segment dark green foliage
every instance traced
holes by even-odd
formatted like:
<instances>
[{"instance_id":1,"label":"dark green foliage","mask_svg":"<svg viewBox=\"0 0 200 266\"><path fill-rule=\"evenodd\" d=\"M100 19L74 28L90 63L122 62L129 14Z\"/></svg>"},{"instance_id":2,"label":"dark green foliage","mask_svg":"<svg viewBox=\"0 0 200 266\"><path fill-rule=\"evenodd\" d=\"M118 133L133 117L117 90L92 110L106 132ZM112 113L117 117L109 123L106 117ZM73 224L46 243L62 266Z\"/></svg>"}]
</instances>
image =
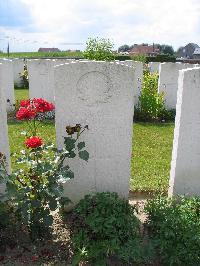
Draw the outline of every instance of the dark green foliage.
<instances>
[{"instance_id":1,"label":"dark green foliage","mask_svg":"<svg viewBox=\"0 0 200 266\"><path fill-rule=\"evenodd\" d=\"M146 57L146 63L153 62L176 62L176 57L174 55L164 54L160 54L154 57Z\"/></svg>"},{"instance_id":2,"label":"dark green foliage","mask_svg":"<svg viewBox=\"0 0 200 266\"><path fill-rule=\"evenodd\" d=\"M129 205L128 201L124 199L120 199L116 193L102 192L104 193L98 193L94 195L87 195L84 199L79 202L74 211L73 217L72 240L75 254L73 261L75 266L82 260L88 260L96 265L106 265L106 258L111 255L115 255L119 258L127 262L134 261L140 262L143 258L143 251L140 244L139 231L139 224L134 212L136 211L136 207Z\"/></svg>"},{"instance_id":3,"label":"dark green foliage","mask_svg":"<svg viewBox=\"0 0 200 266\"><path fill-rule=\"evenodd\" d=\"M157 199L149 200L145 208L145 210L148 216L148 220L147 222L150 228L151 232L151 236L154 241L156 247L159 251L162 259L165 265L188 265L195 266L200 265L200 198L175 198L171 199L159 196Z\"/></svg>"},{"instance_id":4,"label":"dark green foliage","mask_svg":"<svg viewBox=\"0 0 200 266\"><path fill-rule=\"evenodd\" d=\"M128 60L132 60L131 56L127 55L115 55L115 60L123 61Z\"/></svg>"}]
</instances>

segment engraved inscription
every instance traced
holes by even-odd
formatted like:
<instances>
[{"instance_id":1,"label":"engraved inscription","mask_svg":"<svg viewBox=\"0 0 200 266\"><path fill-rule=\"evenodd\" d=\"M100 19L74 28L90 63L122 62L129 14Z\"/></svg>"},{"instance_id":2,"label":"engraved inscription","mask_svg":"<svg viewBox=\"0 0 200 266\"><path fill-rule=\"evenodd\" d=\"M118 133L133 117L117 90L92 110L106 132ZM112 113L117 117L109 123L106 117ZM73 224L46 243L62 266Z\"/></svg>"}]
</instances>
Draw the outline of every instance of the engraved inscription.
<instances>
[{"instance_id":1,"label":"engraved inscription","mask_svg":"<svg viewBox=\"0 0 200 266\"><path fill-rule=\"evenodd\" d=\"M112 95L112 86L110 81L108 77L102 73L97 71L93 71L87 73L81 77L80 78L77 83L77 97L83 101L85 101L87 106L92 106L99 103L104 103L108 102Z\"/></svg>"}]
</instances>

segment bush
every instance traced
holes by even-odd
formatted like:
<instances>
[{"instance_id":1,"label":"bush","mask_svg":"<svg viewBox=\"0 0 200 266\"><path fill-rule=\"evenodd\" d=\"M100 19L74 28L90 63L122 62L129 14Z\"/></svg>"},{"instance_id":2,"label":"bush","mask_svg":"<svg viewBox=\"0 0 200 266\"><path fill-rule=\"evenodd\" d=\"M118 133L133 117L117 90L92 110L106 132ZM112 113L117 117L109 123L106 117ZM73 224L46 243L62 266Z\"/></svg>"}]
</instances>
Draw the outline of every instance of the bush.
<instances>
[{"instance_id":1,"label":"bush","mask_svg":"<svg viewBox=\"0 0 200 266\"><path fill-rule=\"evenodd\" d=\"M146 63L153 62L176 62L176 57L174 55L164 54L160 54L154 57L146 57Z\"/></svg>"},{"instance_id":2,"label":"bush","mask_svg":"<svg viewBox=\"0 0 200 266\"><path fill-rule=\"evenodd\" d=\"M40 115L50 111L53 112L55 108L53 104L41 99L32 99L20 101L20 106L15 117L21 121L26 121L28 127L28 131L22 134L26 136L25 143L25 149L20 151L19 154L14 154L15 159L18 166L11 174L7 171L5 155L0 153L0 184L3 183L7 186L3 196L5 200L12 204L15 215L19 221L28 231L33 239L42 238L46 232L50 231L53 221L53 211L58 210L63 208L64 204L69 202L69 199L63 195L63 183L75 176L71 170L67 162L78 155L80 159L87 161L89 159L89 155L85 148L85 142L79 142L80 135L87 129L87 125L83 129L79 123L74 126L66 125L66 136L63 136L64 140L64 148L59 150L51 143L46 143L40 138L40 134L38 128L43 120Z\"/></svg>"},{"instance_id":3,"label":"bush","mask_svg":"<svg viewBox=\"0 0 200 266\"><path fill-rule=\"evenodd\" d=\"M29 78L28 74L27 65L26 66L25 64L24 69L20 74L19 72L20 76L21 80L22 80L22 84L24 88L29 88Z\"/></svg>"},{"instance_id":4,"label":"bush","mask_svg":"<svg viewBox=\"0 0 200 266\"><path fill-rule=\"evenodd\" d=\"M158 93L158 74L156 73L152 73L152 75L149 71L145 70L144 73L142 88L141 93L139 97L139 101L138 106L135 107L135 118L136 120L145 121L158 121L163 119L163 114L167 112L164 103L164 94L162 93Z\"/></svg>"},{"instance_id":5,"label":"bush","mask_svg":"<svg viewBox=\"0 0 200 266\"><path fill-rule=\"evenodd\" d=\"M106 258L110 255L116 255L121 259L127 262L132 261L140 262L143 258L143 251L140 245L139 230L139 224L134 212L136 211L136 207L129 205L128 201L124 199L120 199L116 193L102 192L104 193L98 193L94 195L88 195L82 200L79 203L75 208L73 216L72 241L74 249L74 265L78 265L81 260L87 260L97 265L106 265Z\"/></svg>"},{"instance_id":6,"label":"bush","mask_svg":"<svg viewBox=\"0 0 200 266\"><path fill-rule=\"evenodd\" d=\"M123 61L128 60L132 60L131 56L125 55L115 55L115 59L114 57L115 60Z\"/></svg>"},{"instance_id":7,"label":"bush","mask_svg":"<svg viewBox=\"0 0 200 266\"><path fill-rule=\"evenodd\" d=\"M109 61L114 60L114 55L112 51L113 47L113 43L108 39L100 38L89 38L86 44L86 49L83 54L84 56L84 58L92 60L102 60Z\"/></svg>"},{"instance_id":8,"label":"bush","mask_svg":"<svg viewBox=\"0 0 200 266\"><path fill-rule=\"evenodd\" d=\"M188 199L183 197L170 199L159 196L157 199L149 200L145 208L148 218L147 222L150 227L151 231L151 236L154 242L160 253L162 259L165 265L200 265L200 198L194 198Z\"/></svg>"}]
</instances>

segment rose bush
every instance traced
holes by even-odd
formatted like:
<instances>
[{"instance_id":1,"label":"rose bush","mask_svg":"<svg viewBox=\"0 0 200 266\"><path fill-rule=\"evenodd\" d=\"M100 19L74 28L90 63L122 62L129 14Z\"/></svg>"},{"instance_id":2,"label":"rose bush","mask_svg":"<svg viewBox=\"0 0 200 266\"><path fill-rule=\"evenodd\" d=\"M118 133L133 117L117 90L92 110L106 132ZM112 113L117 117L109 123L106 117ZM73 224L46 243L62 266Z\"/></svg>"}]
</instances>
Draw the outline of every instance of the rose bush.
<instances>
[{"instance_id":1,"label":"rose bush","mask_svg":"<svg viewBox=\"0 0 200 266\"><path fill-rule=\"evenodd\" d=\"M80 135L84 132L87 127L83 127L79 124L66 127L66 135L64 138L64 148L59 150L51 143L46 143L40 136L38 128L41 122L41 117L38 121L38 116L42 113L54 110L54 105L42 99L29 99L31 100L21 101L16 116L17 120L26 120L29 129L25 133L26 139L24 143L26 148L17 154L12 155L16 158L16 162L19 166L18 169L9 174L6 169L5 164L5 158L0 160L0 182L6 183L6 191L4 195L4 199L12 204L14 213L18 218L22 225L26 227L33 238L37 237L41 237L45 230L50 228L53 222L52 211L59 210L65 203L70 202L68 198L63 196L63 183L69 179L74 177L74 174L67 163L67 159L72 159L77 155L86 162L89 158L89 154L85 149L85 142L79 142Z\"/></svg>"}]
</instances>

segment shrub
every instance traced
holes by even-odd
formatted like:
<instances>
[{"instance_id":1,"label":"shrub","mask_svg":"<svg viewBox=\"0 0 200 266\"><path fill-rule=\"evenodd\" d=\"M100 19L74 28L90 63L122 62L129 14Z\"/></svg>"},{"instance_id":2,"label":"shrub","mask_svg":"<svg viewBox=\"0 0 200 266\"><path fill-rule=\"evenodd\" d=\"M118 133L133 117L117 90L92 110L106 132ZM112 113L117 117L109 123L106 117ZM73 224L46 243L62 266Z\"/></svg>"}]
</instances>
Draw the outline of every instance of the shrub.
<instances>
[{"instance_id":1,"label":"shrub","mask_svg":"<svg viewBox=\"0 0 200 266\"><path fill-rule=\"evenodd\" d=\"M20 74L19 72L20 75L21 80L22 78L22 84L24 88L29 88L29 80L27 66L26 64L24 67L24 69Z\"/></svg>"},{"instance_id":2,"label":"shrub","mask_svg":"<svg viewBox=\"0 0 200 266\"><path fill-rule=\"evenodd\" d=\"M114 56L112 51L113 47L113 43L108 39L100 38L89 38L86 44L86 48L83 54L85 59L86 58L92 60L104 60L109 61L114 60Z\"/></svg>"},{"instance_id":3,"label":"shrub","mask_svg":"<svg viewBox=\"0 0 200 266\"><path fill-rule=\"evenodd\" d=\"M138 106L135 107L135 118L136 120L145 121L157 121L162 119L164 111L165 112L167 112L164 103L164 94L162 93L158 93L158 74L156 73L151 74L147 69L144 73L142 88L141 93L139 97L139 101Z\"/></svg>"},{"instance_id":4,"label":"shrub","mask_svg":"<svg viewBox=\"0 0 200 266\"><path fill-rule=\"evenodd\" d=\"M124 199L120 199L116 193L102 192L104 193L98 193L94 195L87 195L84 199L79 202L74 211L73 217L72 240L75 255L74 256L74 265L78 265L81 260L87 260L97 265L106 265L106 258L110 255L115 255L119 258L127 262L134 261L140 262L143 258L143 251L140 244L139 231L139 224L134 212L136 211L136 207L129 205L128 201Z\"/></svg>"},{"instance_id":5,"label":"shrub","mask_svg":"<svg viewBox=\"0 0 200 266\"><path fill-rule=\"evenodd\" d=\"M147 222L151 230L151 235L165 265L200 265L200 198L192 198L190 199L182 197L183 198L174 198L170 199L159 196L155 199L149 200L145 208L148 218Z\"/></svg>"},{"instance_id":6,"label":"shrub","mask_svg":"<svg viewBox=\"0 0 200 266\"><path fill-rule=\"evenodd\" d=\"M22 133L26 136L25 145L25 149L14 155L17 164L19 165L18 169L9 174L6 169L5 156L1 155L0 166L0 182L6 183L6 192L4 196L12 205L15 214L18 218L22 225L26 226L32 238L41 238L45 230L49 230L53 222L53 218L52 211L62 208L64 204L68 202L68 198L63 196L63 183L69 179L75 177L66 160L76 157L77 153L81 159L87 161L89 157L88 153L85 149L85 142L79 142L79 138L85 129L78 124L74 127L70 126L66 127L66 136L64 136L64 148L60 150L56 149L52 143L46 143L40 138L38 128L41 122L41 116L38 122L38 115L54 110L54 105L42 99L35 99L21 101L16 116L18 120L22 120L27 122L29 131Z\"/></svg>"},{"instance_id":7,"label":"shrub","mask_svg":"<svg viewBox=\"0 0 200 266\"><path fill-rule=\"evenodd\" d=\"M152 56L149 57L146 57L146 63L153 62L176 62L176 57L174 55L164 54L160 54L154 57L150 57Z\"/></svg>"}]
</instances>

